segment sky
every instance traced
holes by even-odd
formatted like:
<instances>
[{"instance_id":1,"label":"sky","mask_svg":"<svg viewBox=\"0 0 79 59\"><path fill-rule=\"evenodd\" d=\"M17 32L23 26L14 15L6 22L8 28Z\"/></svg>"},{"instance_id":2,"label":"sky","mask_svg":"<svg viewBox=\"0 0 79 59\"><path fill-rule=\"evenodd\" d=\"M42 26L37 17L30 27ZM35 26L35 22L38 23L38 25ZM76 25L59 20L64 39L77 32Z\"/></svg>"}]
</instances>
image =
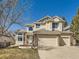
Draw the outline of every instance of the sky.
<instances>
[{"instance_id":1,"label":"sky","mask_svg":"<svg viewBox=\"0 0 79 59\"><path fill-rule=\"evenodd\" d=\"M77 12L77 10L79 7L79 0L32 0L31 5L31 6L28 10L24 12L23 16L20 18L26 21L23 21L27 24L35 22L35 21L40 19L45 16L61 16L65 17L68 23L68 24L72 24L71 23L73 16L75 16ZM19 26L18 28L20 28ZM17 28L17 27L16 26L16 28Z\"/></svg>"},{"instance_id":2,"label":"sky","mask_svg":"<svg viewBox=\"0 0 79 59\"><path fill-rule=\"evenodd\" d=\"M71 23L73 16L75 16L78 8L79 6L79 0L33 0L32 5L33 6L29 9L28 13L26 12L24 15L24 20L26 16L28 19L26 19L27 22L25 23L31 23L35 21L40 19L41 18L45 16L61 16L65 17L69 25ZM27 13L28 15L26 15Z\"/></svg>"}]
</instances>

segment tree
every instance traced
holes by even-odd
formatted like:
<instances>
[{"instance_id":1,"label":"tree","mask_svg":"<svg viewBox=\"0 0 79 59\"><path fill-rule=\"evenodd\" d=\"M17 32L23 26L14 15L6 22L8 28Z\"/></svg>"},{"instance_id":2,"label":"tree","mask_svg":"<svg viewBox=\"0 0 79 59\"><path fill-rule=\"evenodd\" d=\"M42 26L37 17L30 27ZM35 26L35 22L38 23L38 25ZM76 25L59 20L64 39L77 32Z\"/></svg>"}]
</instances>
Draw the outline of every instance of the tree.
<instances>
[{"instance_id":1,"label":"tree","mask_svg":"<svg viewBox=\"0 0 79 59\"><path fill-rule=\"evenodd\" d=\"M64 26L65 28L68 24L67 21L65 17L63 17L61 18L65 21Z\"/></svg>"},{"instance_id":2,"label":"tree","mask_svg":"<svg viewBox=\"0 0 79 59\"><path fill-rule=\"evenodd\" d=\"M4 35L7 36L6 32L8 32L10 27L14 24L23 24L19 22L22 20L19 19L22 15L24 12L24 11L28 9L30 4L30 0L0 0L0 35ZM21 5L21 1L25 1L22 3Z\"/></svg>"},{"instance_id":3,"label":"tree","mask_svg":"<svg viewBox=\"0 0 79 59\"><path fill-rule=\"evenodd\" d=\"M71 30L74 34L74 38L77 40L79 40L79 10L78 8L77 15L73 17L72 23L71 26Z\"/></svg>"}]
</instances>

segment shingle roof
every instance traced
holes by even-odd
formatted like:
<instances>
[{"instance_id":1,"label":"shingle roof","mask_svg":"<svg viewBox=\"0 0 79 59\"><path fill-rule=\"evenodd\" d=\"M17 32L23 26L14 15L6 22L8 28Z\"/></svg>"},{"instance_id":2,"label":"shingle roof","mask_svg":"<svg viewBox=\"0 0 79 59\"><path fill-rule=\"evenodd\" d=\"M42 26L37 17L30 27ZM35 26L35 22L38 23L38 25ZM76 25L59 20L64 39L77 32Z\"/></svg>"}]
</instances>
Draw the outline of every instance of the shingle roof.
<instances>
[{"instance_id":1,"label":"shingle roof","mask_svg":"<svg viewBox=\"0 0 79 59\"><path fill-rule=\"evenodd\" d=\"M59 31L52 31L42 30L38 30L40 31L35 31L34 34L51 34L55 35L60 34L74 34L72 32L64 31L63 32Z\"/></svg>"},{"instance_id":2,"label":"shingle roof","mask_svg":"<svg viewBox=\"0 0 79 59\"><path fill-rule=\"evenodd\" d=\"M60 34L60 32L58 31L49 31L44 29L40 29L40 30L34 32L34 34Z\"/></svg>"},{"instance_id":3,"label":"shingle roof","mask_svg":"<svg viewBox=\"0 0 79 59\"><path fill-rule=\"evenodd\" d=\"M63 30L68 30L66 29L70 30L70 26L65 26L67 27L63 28Z\"/></svg>"}]
</instances>

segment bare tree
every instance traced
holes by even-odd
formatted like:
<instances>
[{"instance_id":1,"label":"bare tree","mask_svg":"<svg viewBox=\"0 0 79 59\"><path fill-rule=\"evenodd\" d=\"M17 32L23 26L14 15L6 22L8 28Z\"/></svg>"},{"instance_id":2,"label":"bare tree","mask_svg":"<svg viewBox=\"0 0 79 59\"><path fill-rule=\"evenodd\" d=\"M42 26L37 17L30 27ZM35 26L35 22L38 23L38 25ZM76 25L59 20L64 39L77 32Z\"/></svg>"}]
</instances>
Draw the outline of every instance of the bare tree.
<instances>
[{"instance_id":1,"label":"bare tree","mask_svg":"<svg viewBox=\"0 0 79 59\"><path fill-rule=\"evenodd\" d=\"M24 12L25 11L31 6L29 6L30 4L30 0L0 0L0 35L5 35L6 37L5 33L8 32L9 29L12 25L18 23L16 24L21 24L20 21L22 20L19 19L22 15ZM25 2L22 2L23 1ZM22 3L22 4L21 5L21 3Z\"/></svg>"}]
</instances>

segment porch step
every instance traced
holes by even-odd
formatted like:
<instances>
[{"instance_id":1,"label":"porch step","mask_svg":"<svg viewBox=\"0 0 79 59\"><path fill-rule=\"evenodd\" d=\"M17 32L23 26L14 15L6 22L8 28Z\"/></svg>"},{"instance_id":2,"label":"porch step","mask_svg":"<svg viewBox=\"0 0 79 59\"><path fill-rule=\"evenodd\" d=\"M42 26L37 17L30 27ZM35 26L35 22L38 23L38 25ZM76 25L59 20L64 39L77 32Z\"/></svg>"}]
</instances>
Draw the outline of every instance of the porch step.
<instances>
[{"instance_id":1,"label":"porch step","mask_svg":"<svg viewBox=\"0 0 79 59\"><path fill-rule=\"evenodd\" d=\"M31 48L31 46L19 46L19 48L25 49L26 48Z\"/></svg>"}]
</instances>

